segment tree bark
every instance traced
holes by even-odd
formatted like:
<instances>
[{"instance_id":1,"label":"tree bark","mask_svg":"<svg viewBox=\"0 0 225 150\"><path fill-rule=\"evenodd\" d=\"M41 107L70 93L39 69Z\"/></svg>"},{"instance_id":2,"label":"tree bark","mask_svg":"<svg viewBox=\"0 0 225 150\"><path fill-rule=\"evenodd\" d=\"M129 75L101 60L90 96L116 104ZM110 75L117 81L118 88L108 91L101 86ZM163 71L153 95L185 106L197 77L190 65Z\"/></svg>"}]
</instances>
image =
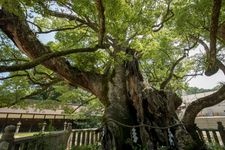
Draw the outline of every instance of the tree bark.
<instances>
[{"instance_id":1,"label":"tree bark","mask_svg":"<svg viewBox=\"0 0 225 150\"><path fill-rule=\"evenodd\" d=\"M11 13L6 10L4 10L4 6L0 11L0 21L1 19L0 26L1 30L13 41L18 48L26 54L29 58L34 59L38 58L49 53L51 53L51 51L49 47L45 46L38 40L36 36L29 27L24 18L25 18L22 13L21 16L15 16L17 15ZM58 58L52 58L46 61L42 62L42 65L58 74L64 79L68 81L71 84L75 86L79 86L92 93L98 97L104 105L108 105L108 102L107 97L105 94L106 87L104 83L106 79L106 77L102 75L92 72L88 72L80 70L75 67L70 65L65 59L61 57L56 57Z\"/></svg>"},{"instance_id":2,"label":"tree bark","mask_svg":"<svg viewBox=\"0 0 225 150\"><path fill-rule=\"evenodd\" d=\"M202 98L200 98L191 103L187 108L183 117L182 121L190 134L191 134L192 138L198 142L199 143L201 143L200 138L197 134L195 128L195 119L198 113L203 109L207 107L209 107L217 104L221 102L225 99L225 85L223 85L218 91L212 94Z\"/></svg>"},{"instance_id":3,"label":"tree bark","mask_svg":"<svg viewBox=\"0 0 225 150\"><path fill-rule=\"evenodd\" d=\"M208 53L207 54L207 67L205 73L205 75L210 76L216 73L219 69L216 63L216 58L217 50L216 45L217 47L217 36L219 20L220 12L222 4L222 0L213 0L213 5L211 15L210 35L210 49Z\"/></svg>"},{"instance_id":4,"label":"tree bark","mask_svg":"<svg viewBox=\"0 0 225 150\"><path fill-rule=\"evenodd\" d=\"M102 144L104 149L110 150L119 149L139 149L156 150L164 146L170 149L178 149L180 150L185 149L193 143L190 137L178 120L175 111L181 103L181 99L176 94L162 91L158 91L154 89L147 89L143 83L143 80L138 68L137 60L134 60L126 63L126 65L121 65L116 68L114 75L108 85L108 98L111 104L105 109L104 123L104 132ZM135 132L137 139L134 138L134 132Z\"/></svg>"},{"instance_id":5,"label":"tree bark","mask_svg":"<svg viewBox=\"0 0 225 150\"><path fill-rule=\"evenodd\" d=\"M198 99L190 104L187 108L184 115L182 120L187 130L198 145L203 145L203 143L198 135L196 131L195 119L196 118L198 113L203 109L207 107L213 106L225 100L225 93L224 95L225 89L225 85L223 85L218 91L208 96ZM224 23L220 25L217 35L221 38L221 40L225 41L224 30L225 32L225 25ZM198 41L204 48L207 54L210 52L210 49L206 43L202 40L193 36L192 37L192 38ZM223 63L217 58L216 59L216 64L217 66L223 73L225 76L225 67Z\"/></svg>"},{"instance_id":6,"label":"tree bark","mask_svg":"<svg viewBox=\"0 0 225 150\"><path fill-rule=\"evenodd\" d=\"M200 98L191 103L187 108L185 112L184 116L182 120L185 125L192 124L194 124L195 119L198 113L203 109L207 107L208 107L212 106L221 102L225 99L225 85L223 85L218 91L212 94L202 98Z\"/></svg>"},{"instance_id":7,"label":"tree bark","mask_svg":"<svg viewBox=\"0 0 225 150\"><path fill-rule=\"evenodd\" d=\"M91 92L98 97L105 106L104 123L104 131L102 145L105 150L123 149L140 149L155 150L164 146L174 150L178 149L181 150L187 148L192 142L188 134L179 122L175 112L176 108L181 104L181 99L176 94L147 88L144 85L142 76L138 67L138 61L135 52L129 49L126 52L134 58L131 61L115 64L113 73L110 77L91 72L82 71L72 66L63 57L51 58L41 64L50 69L58 74L73 85L78 85L86 90ZM32 59L36 59L46 54L51 52L50 48L43 45L36 37L24 19L3 9L0 10L0 28L15 44L23 52Z\"/></svg>"}]
</instances>

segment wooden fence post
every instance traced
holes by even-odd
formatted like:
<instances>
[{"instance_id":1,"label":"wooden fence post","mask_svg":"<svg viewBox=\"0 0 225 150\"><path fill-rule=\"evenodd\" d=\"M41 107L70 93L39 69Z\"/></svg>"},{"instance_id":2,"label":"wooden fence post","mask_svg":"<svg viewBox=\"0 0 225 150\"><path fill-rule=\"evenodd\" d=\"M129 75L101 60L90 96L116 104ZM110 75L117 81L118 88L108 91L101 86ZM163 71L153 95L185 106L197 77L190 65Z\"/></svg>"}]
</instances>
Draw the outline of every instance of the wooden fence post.
<instances>
[{"instance_id":1,"label":"wooden fence post","mask_svg":"<svg viewBox=\"0 0 225 150\"><path fill-rule=\"evenodd\" d=\"M14 137L15 132L16 130L16 126L12 125L8 125L10 126L6 126L4 130L4 134L3 132L0 142L0 150L9 150L13 149Z\"/></svg>"},{"instance_id":2,"label":"wooden fence post","mask_svg":"<svg viewBox=\"0 0 225 150\"><path fill-rule=\"evenodd\" d=\"M64 125L64 130L66 130L67 126L67 122L65 120Z\"/></svg>"},{"instance_id":3,"label":"wooden fence post","mask_svg":"<svg viewBox=\"0 0 225 150\"><path fill-rule=\"evenodd\" d=\"M221 139L223 143L224 146L225 144L225 134L224 127L222 123L223 122L217 122L218 126L219 134L220 132Z\"/></svg>"},{"instance_id":4,"label":"wooden fence post","mask_svg":"<svg viewBox=\"0 0 225 150\"><path fill-rule=\"evenodd\" d=\"M66 150L68 150L72 148L73 144L72 140L73 141L73 139L72 139L73 137L72 132L73 134L72 129L72 123L67 123L66 122L67 126L68 127L65 127L65 123L64 122L64 130L66 131L67 134L66 142L67 148ZM65 128L67 129L65 130L65 129Z\"/></svg>"},{"instance_id":5,"label":"wooden fence post","mask_svg":"<svg viewBox=\"0 0 225 150\"><path fill-rule=\"evenodd\" d=\"M18 133L21 126L21 122L19 121L17 124L15 133Z\"/></svg>"},{"instance_id":6,"label":"wooden fence post","mask_svg":"<svg viewBox=\"0 0 225 150\"><path fill-rule=\"evenodd\" d=\"M42 125L42 130L40 131L44 132L46 127L47 123L44 121Z\"/></svg>"},{"instance_id":7,"label":"wooden fence post","mask_svg":"<svg viewBox=\"0 0 225 150\"><path fill-rule=\"evenodd\" d=\"M196 123L195 126L195 127L198 135L201 141L204 142L204 139L202 131L201 131L197 125Z\"/></svg>"},{"instance_id":8,"label":"wooden fence post","mask_svg":"<svg viewBox=\"0 0 225 150\"><path fill-rule=\"evenodd\" d=\"M68 123L67 129L70 133L72 130L72 123Z\"/></svg>"}]
</instances>

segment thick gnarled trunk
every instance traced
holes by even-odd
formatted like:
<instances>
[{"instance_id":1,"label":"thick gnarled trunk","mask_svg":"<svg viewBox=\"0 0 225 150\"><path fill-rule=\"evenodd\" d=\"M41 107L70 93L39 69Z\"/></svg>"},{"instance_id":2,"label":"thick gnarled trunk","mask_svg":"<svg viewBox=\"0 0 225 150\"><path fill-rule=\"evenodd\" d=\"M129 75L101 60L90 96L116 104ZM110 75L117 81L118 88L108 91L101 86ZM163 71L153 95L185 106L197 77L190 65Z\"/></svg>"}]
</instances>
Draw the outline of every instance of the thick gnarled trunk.
<instances>
[{"instance_id":1,"label":"thick gnarled trunk","mask_svg":"<svg viewBox=\"0 0 225 150\"><path fill-rule=\"evenodd\" d=\"M193 144L190 137L178 119L175 112L176 108L181 104L181 99L174 94L168 92L158 91L154 89L146 88L144 84L138 68L137 63L131 62L126 64L126 67L122 65L115 69L115 73L111 80L108 84L108 98L110 102L109 106L105 110L104 122L103 141L102 140L103 149L111 150L118 149L139 149L156 150L164 146L170 149L185 149L187 145Z\"/></svg>"}]
</instances>

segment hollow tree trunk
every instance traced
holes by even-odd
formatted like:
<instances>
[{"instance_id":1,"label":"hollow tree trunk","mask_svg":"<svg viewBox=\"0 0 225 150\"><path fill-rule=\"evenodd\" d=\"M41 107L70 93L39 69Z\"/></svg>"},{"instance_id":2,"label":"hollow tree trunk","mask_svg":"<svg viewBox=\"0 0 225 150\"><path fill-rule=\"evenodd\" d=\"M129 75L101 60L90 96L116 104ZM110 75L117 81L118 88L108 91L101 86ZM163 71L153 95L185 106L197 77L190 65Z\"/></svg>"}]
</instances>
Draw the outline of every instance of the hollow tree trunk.
<instances>
[{"instance_id":1,"label":"hollow tree trunk","mask_svg":"<svg viewBox=\"0 0 225 150\"><path fill-rule=\"evenodd\" d=\"M105 108L103 139L102 144L104 149L108 150L136 149L156 150L165 145L169 149L185 149L187 145L192 144L192 140L181 124L179 122L175 112L176 108L181 104L181 99L177 95L170 93L146 88L143 83L142 77L139 70L137 61L135 59L132 61L125 64L127 65L121 65L116 68L114 75L108 85L108 98L110 103L106 109Z\"/></svg>"}]
</instances>

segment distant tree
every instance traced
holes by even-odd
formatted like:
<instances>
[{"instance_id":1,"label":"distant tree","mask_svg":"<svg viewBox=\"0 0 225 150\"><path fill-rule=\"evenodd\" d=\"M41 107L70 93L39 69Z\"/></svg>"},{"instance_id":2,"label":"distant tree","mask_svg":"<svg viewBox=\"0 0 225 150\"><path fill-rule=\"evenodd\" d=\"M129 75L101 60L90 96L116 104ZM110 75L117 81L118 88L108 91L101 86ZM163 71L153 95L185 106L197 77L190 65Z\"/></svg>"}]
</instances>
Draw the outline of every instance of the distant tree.
<instances>
[{"instance_id":1,"label":"distant tree","mask_svg":"<svg viewBox=\"0 0 225 150\"><path fill-rule=\"evenodd\" d=\"M186 94L190 95L191 94L204 93L204 92L215 91L215 89L206 89L195 87L188 87L186 91L185 89ZM217 87L217 89L218 89L218 88Z\"/></svg>"}]
</instances>

